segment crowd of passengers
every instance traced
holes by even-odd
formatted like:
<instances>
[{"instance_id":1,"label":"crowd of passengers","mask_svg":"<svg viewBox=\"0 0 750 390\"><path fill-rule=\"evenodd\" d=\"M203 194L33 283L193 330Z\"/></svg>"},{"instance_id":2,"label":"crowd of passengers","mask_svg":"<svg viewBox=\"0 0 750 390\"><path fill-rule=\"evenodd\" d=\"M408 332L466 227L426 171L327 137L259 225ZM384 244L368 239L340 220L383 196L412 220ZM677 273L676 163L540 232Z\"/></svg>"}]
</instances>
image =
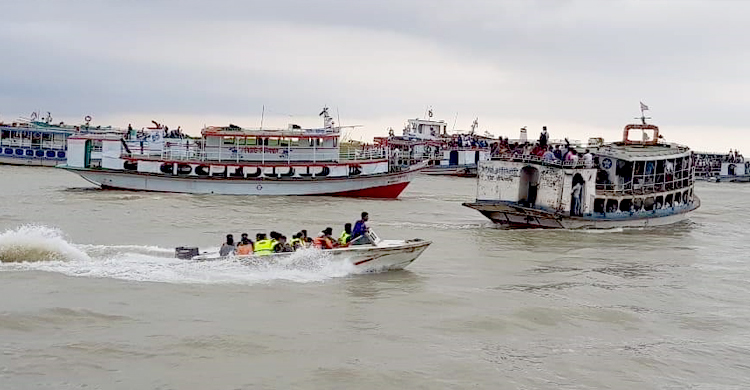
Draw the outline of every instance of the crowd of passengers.
<instances>
[{"instance_id":1,"label":"crowd of passengers","mask_svg":"<svg viewBox=\"0 0 750 390\"><path fill-rule=\"evenodd\" d=\"M729 153L725 158L725 162L736 163L740 163L744 162L744 157L740 154L738 150L734 150L730 149Z\"/></svg>"},{"instance_id":2,"label":"crowd of passengers","mask_svg":"<svg viewBox=\"0 0 750 390\"><path fill-rule=\"evenodd\" d=\"M371 243L366 234L369 229L366 224L370 217L367 212L362 212L360 220L356 221L353 228L351 223L346 223L338 238L333 237L333 229L329 227L325 228L315 237L309 237L306 229L293 234L291 241L285 235L272 230L267 236L264 232L256 234L256 242L252 241L247 233L242 233L240 240L235 242L233 234L228 234L219 251L219 256L240 255L247 255L266 256L275 253L292 252L307 248L330 249L345 247L352 245L361 245Z\"/></svg>"}]
</instances>

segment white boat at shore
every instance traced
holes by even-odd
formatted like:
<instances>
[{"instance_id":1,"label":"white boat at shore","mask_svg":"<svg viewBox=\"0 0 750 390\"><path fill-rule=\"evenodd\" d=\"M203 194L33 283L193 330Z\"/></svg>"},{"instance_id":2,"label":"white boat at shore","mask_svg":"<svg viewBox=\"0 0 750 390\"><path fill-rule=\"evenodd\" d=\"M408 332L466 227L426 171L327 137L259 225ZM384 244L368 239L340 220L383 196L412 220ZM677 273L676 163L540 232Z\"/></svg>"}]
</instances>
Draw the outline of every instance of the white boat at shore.
<instances>
[{"instance_id":1,"label":"white boat at shore","mask_svg":"<svg viewBox=\"0 0 750 390\"><path fill-rule=\"evenodd\" d=\"M670 224L687 219L689 214L700 206L700 199L694 194L695 168L691 150L686 146L660 142L659 127L646 123L642 117L643 124L625 125L622 142L588 145L593 157L587 165L582 159L574 161L547 160L533 155L504 155L479 164L477 200L463 205L477 210L497 224L514 228L604 228L656 226ZM632 132L637 132L637 137L629 137Z\"/></svg>"},{"instance_id":2,"label":"white boat at shore","mask_svg":"<svg viewBox=\"0 0 750 390\"><path fill-rule=\"evenodd\" d=\"M326 107L320 114L325 124L322 128L304 129L292 124L287 129L246 129L231 125L224 127L207 127L202 130L202 138L197 140L187 139L152 139L147 148L131 148L119 137L87 135L69 137L67 164L58 166L78 174L90 182L103 188L203 194L254 195L325 195L382 198L396 198L407 186L415 173L426 166L426 162L402 165L390 158L389 149L382 147L366 147L356 150L342 151L340 147L341 127L335 126Z\"/></svg>"},{"instance_id":3,"label":"white boat at shore","mask_svg":"<svg viewBox=\"0 0 750 390\"><path fill-rule=\"evenodd\" d=\"M448 134L446 121L440 120L433 120L431 109L426 119L408 119L402 135L398 136L391 133L388 137L376 137L375 142L398 150L401 159L408 161L428 161L428 166L419 173L428 175L439 176L477 177L477 165L479 161L485 161L490 159L492 138L474 134L479 125L476 118L472 124L470 131Z\"/></svg>"},{"instance_id":4,"label":"white boat at shore","mask_svg":"<svg viewBox=\"0 0 750 390\"><path fill-rule=\"evenodd\" d=\"M346 261L353 265L359 272L378 272L392 270L400 270L406 267L416 260L432 242L420 239L400 240L381 240L371 229L368 234L371 243L324 250L310 248L294 252L276 253L266 256L244 255L220 256L217 252L194 255L199 252L198 248L188 248L182 247L176 248L176 257L183 258L193 261L211 261L222 260L230 258L253 265L278 262L282 262L300 251L320 251L321 255L330 256L332 260Z\"/></svg>"}]
</instances>

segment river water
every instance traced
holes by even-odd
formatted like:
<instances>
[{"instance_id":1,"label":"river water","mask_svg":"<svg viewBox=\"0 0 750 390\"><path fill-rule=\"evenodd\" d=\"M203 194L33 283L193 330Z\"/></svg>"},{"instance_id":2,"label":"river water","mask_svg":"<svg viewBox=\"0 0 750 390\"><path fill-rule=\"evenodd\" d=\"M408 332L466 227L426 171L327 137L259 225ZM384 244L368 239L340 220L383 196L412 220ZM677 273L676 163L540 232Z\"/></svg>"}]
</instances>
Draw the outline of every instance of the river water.
<instances>
[{"instance_id":1,"label":"river water","mask_svg":"<svg viewBox=\"0 0 750 390\"><path fill-rule=\"evenodd\" d=\"M474 200L474 179L420 177L395 201L316 197L271 197L205 196L98 190L73 174L55 169L1 166L0 173L0 383L2 389L392 389L745 389L750 387L750 283L748 229L750 225L750 185L699 183L696 192L704 202L688 223L657 229L594 231L500 230L460 202ZM230 261L198 264L172 259L174 246L184 245L217 248L225 234L277 230L288 235L305 227L311 234L331 225L337 235L343 222L354 222L362 210L371 213L371 226L384 238L425 238L435 243L405 271L358 275L350 267L310 253L282 266L248 267Z\"/></svg>"}]
</instances>

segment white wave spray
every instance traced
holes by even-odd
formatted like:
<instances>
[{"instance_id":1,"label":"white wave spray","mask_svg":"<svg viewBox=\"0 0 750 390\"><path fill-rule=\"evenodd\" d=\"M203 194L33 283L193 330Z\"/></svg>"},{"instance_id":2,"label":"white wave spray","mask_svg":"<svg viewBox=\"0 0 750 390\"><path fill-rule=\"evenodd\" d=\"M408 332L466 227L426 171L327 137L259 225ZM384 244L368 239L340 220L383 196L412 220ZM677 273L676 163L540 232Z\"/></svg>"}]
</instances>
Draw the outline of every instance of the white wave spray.
<instances>
[{"instance_id":1,"label":"white wave spray","mask_svg":"<svg viewBox=\"0 0 750 390\"><path fill-rule=\"evenodd\" d=\"M174 258L174 250L151 246L125 245L112 246L94 245L75 245L66 241L59 230L41 226L24 226L0 234L0 271L42 271L60 273L64 275L150 282L205 284L253 284L277 281L305 282L317 282L357 273L355 266L348 261L332 260L330 255L320 250L307 250L298 252L279 261L241 261L233 259L199 262Z\"/></svg>"}]
</instances>

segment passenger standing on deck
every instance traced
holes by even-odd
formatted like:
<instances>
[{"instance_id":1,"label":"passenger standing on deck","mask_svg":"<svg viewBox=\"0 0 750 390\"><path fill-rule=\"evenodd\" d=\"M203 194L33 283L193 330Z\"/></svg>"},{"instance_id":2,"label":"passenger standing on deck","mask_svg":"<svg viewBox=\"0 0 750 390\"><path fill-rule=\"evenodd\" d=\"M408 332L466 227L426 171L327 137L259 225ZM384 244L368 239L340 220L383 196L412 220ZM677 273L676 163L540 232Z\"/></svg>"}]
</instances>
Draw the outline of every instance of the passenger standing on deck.
<instances>
[{"instance_id":1,"label":"passenger standing on deck","mask_svg":"<svg viewBox=\"0 0 750 390\"><path fill-rule=\"evenodd\" d=\"M227 256L234 253L236 249L232 234L228 234L226 237L226 241L221 247L219 253L220 256Z\"/></svg>"},{"instance_id":2,"label":"passenger standing on deck","mask_svg":"<svg viewBox=\"0 0 750 390\"><path fill-rule=\"evenodd\" d=\"M556 159L559 160L563 160L563 156L562 152L560 148L560 145L556 145L554 150L553 153Z\"/></svg>"},{"instance_id":3,"label":"passenger standing on deck","mask_svg":"<svg viewBox=\"0 0 750 390\"><path fill-rule=\"evenodd\" d=\"M548 161L552 161L556 160L556 158L553 151L551 146L549 146L542 156L543 160Z\"/></svg>"},{"instance_id":4,"label":"passenger standing on deck","mask_svg":"<svg viewBox=\"0 0 750 390\"><path fill-rule=\"evenodd\" d=\"M584 156L583 156L586 168L593 168L594 166L593 155L590 151L589 149L585 149L585 153Z\"/></svg>"}]
</instances>

